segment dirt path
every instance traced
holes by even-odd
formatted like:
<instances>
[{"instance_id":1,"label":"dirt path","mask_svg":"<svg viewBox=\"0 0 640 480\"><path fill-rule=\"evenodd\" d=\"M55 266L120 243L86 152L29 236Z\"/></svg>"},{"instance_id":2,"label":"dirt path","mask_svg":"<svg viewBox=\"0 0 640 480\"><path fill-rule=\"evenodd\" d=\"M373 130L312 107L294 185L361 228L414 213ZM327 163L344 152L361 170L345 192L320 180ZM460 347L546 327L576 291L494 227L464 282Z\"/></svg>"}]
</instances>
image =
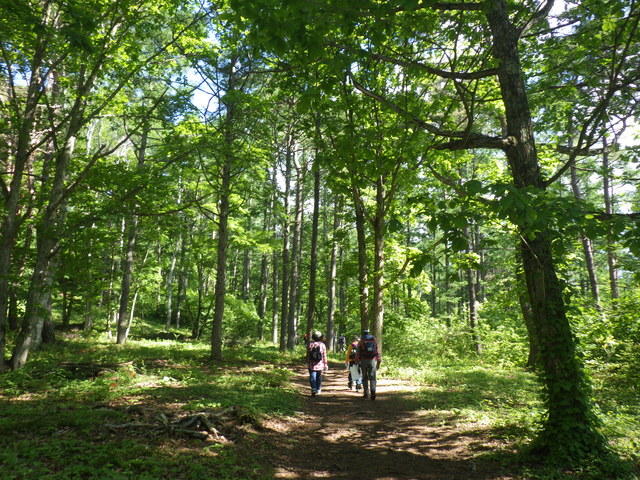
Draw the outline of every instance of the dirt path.
<instances>
[{"instance_id":1,"label":"dirt path","mask_svg":"<svg viewBox=\"0 0 640 480\"><path fill-rule=\"evenodd\" d=\"M459 430L454 427L435 425L428 412L415 412L407 398L416 387L407 382L378 377L378 395L375 401L363 399L361 394L349 390L346 381L347 373L342 364L333 364L323 378L322 394L311 398L307 371L302 367L297 370L294 382L304 397L303 411L290 418L270 421L266 424L267 432L251 447L259 462L266 465L276 479L311 479L318 478L384 480L436 479L441 480L506 480L516 478L505 474L497 463L474 458L481 452L495 448L481 431L470 432Z\"/></svg>"}]
</instances>

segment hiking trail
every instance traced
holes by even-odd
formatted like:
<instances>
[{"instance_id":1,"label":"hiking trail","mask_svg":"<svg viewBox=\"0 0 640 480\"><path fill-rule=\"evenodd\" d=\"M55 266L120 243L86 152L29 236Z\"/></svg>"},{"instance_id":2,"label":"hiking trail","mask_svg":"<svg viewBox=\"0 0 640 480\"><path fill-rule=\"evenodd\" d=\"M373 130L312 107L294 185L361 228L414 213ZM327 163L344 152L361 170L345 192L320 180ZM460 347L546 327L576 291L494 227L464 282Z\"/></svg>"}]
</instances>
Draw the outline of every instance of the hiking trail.
<instances>
[{"instance_id":1,"label":"hiking trail","mask_svg":"<svg viewBox=\"0 0 640 480\"><path fill-rule=\"evenodd\" d=\"M347 387L347 371L342 363L330 362L330 370L323 375L322 393L314 397L310 395L308 373L304 365L296 366L293 381L296 388L304 397L302 410L291 417L269 419L264 424L267 430L252 442L247 452L278 479L310 479L321 478L344 479L392 480L512 480L516 478L505 473L496 461L475 458L481 453L496 449L501 445L480 428L471 430L453 425L442 425L441 417L430 415L428 410L415 410L415 402L409 401L410 394L421 387L410 382L386 378L378 373L377 400L364 399L360 393Z\"/></svg>"}]
</instances>

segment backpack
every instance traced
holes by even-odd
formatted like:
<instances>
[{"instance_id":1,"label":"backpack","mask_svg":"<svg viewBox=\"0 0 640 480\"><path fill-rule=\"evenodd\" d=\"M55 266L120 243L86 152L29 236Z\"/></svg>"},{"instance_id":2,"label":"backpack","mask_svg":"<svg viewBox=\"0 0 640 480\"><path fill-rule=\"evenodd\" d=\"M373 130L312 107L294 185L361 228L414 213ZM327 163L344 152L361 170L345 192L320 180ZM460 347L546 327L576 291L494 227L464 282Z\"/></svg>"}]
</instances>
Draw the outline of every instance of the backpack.
<instances>
[{"instance_id":1,"label":"backpack","mask_svg":"<svg viewBox=\"0 0 640 480\"><path fill-rule=\"evenodd\" d=\"M377 349L377 345L373 336L368 336L363 338L362 345L360 349L360 353L361 357L370 359L376 357L378 352Z\"/></svg>"},{"instance_id":2,"label":"backpack","mask_svg":"<svg viewBox=\"0 0 640 480\"><path fill-rule=\"evenodd\" d=\"M316 345L309 349L309 358L312 364L316 364L322 361L322 353L319 346L317 345Z\"/></svg>"},{"instance_id":3,"label":"backpack","mask_svg":"<svg viewBox=\"0 0 640 480\"><path fill-rule=\"evenodd\" d=\"M349 355L349 359L351 360L355 360L357 355L358 346L355 342L351 344L352 347Z\"/></svg>"}]
</instances>

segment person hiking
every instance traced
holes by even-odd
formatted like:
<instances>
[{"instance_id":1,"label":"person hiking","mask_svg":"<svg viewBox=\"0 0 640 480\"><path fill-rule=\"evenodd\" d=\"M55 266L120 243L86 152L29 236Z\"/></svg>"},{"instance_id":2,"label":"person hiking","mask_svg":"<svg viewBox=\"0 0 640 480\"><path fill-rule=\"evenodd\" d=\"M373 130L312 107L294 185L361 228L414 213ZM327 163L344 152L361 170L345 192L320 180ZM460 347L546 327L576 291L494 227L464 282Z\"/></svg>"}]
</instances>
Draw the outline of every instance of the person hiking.
<instances>
[{"instance_id":1,"label":"person hiking","mask_svg":"<svg viewBox=\"0 0 640 480\"><path fill-rule=\"evenodd\" d=\"M346 338L344 334L340 334L338 341L338 348L339 352L345 352L346 342Z\"/></svg>"},{"instance_id":2,"label":"person hiking","mask_svg":"<svg viewBox=\"0 0 640 480\"><path fill-rule=\"evenodd\" d=\"M352 340L347 349L345 363L346 366L349 371L348 378L348 386L351 391L353 387L354 382L358 393L362 387L362 379L360 371L360 367L356 360L357 356L358 344L360 337L357 335L353 335Z\"/></svg>"},{"instance_id":3,"label":"person hiking","mask_svg":"<svg viewBox=\"0 0 640 480\"><path fill-rule=\"evenodd\" d=\"M376 388L377 384L376 377L376 373L381 363L381 356L374 336L370 334L369 330L364 329L362 333L362 337L358 343L356 359L360 366L362 376L364 391L363 398L369 398L369 392L371 395L371 399L376 400Z\"/></svg>"},{"instance_id":4,"label":"person hiking","mask_svg":"<svg viewBox=\"0 0 640 480\"><path fill-rule=\"evenodd\" d=\"M323 341L323 334L319 331L314 331L311 337L311 341L307 347L306 361L309 372L309 376L312 396L321 393L322 377L322 372L328 370L328 364L327 360L326 347Z\"/></svg>"}]
</instances>

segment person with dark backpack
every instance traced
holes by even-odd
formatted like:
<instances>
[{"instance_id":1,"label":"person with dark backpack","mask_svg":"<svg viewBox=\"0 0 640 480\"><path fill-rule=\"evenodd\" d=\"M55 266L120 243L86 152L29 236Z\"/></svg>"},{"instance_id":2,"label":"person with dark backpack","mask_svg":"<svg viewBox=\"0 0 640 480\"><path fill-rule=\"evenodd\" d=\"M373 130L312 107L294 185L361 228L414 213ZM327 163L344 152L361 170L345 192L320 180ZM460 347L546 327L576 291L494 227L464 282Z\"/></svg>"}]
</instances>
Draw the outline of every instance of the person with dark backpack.
<instances>
[{"instance_id":1,"label":"person with dark backpack","mask_svg":"<svg viewBox=\"0 0 640 480\"><path fill-rule=\"evenodd\" d=\"M348 387L351 391L355 382L356 390L359 392L362 387L362 379L359 365L357 362L357 357L358 343L361 338L357 335L353 335L352 341L347 349L346 355L345 364L349 371L348 378Z\"/></svg>"},{"instance_id":2,"label":"person with dark backpack","mask_svg":"<svg viewBox=\"0 0 640 480\"><path fill-rule=\"evenodd\" d=\"M370 334L369 330L363 330L362 337L358 343L357 353L357 362L359 363L362 374L364 393L363 398L368 398L371 393L371 399L375 401L377 384L376 377L376 373L381 363L381 356L374 336Z\"/></svg>"},{"instance_id":3,"label":"person with dark backpack","mask_svg":"<svg viewBox=\"0 0 640 480\"><path fill-rule=\"evenodd\" d=\"M311 391L312 396L321 393L322 377L322 372L328 370L328 365L326 351L326 346L322 340L323 338L322 332L318 331L314 331L311 337L311 341L307 347L306 361L309 372Z\"/></svg>"}]
</instances>

